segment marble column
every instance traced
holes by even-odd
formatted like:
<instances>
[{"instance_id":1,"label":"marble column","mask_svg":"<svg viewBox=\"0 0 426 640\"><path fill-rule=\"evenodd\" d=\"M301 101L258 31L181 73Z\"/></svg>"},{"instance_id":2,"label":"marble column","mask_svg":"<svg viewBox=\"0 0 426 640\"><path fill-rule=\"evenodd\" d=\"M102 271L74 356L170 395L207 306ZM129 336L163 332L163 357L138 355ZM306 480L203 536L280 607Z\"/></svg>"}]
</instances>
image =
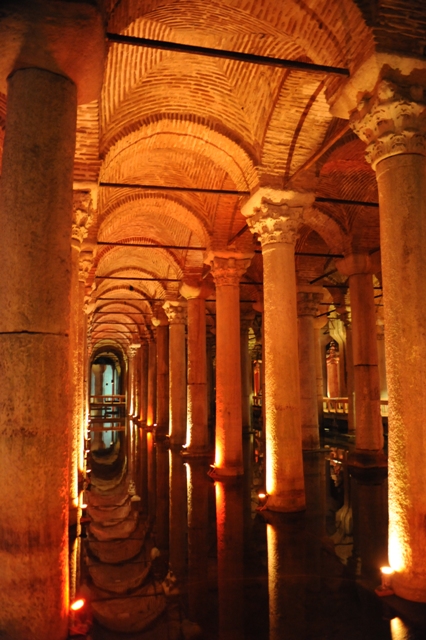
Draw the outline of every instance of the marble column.
<instances>
[{"instance_id":1,"label":"marble column","mask_svg":"<svg viewBox=\"0 0 426 640\"><path fill-rule=\"evenodd\" d=\"M140 396L140 407L139 418L142 424L146 425L147 421L148 399L148 394L149 362L149 344L147 340L143 340L141 347L141 373Z\"/></svg>"},{"instance_id":2,"label":"marble column","mask_svg":"<svg viewBox=\"0 0 426 640\"><path fill-rule=\"evenodd\" d=\"M187 318L187 305L186 301L167 301L163 306L169 321L169 403L170 445L181 447L186 443L186 423L187 405L186 388L187 384L186 363L186 343L185 330Z\"/></svg>"},{"instance_id":3,"label":"marble column","mask_svg":"<svg viewBox=\"0 0 426 640\"><path fill-rule=\"evenodd\" d=\"M127 351L128 363L128 416L126 433L127 439L127 476L129 487L129 495L136 496L135 477L135 440L136 436L135 431L135 425L132 419L135 407L135 392L136 388L135 379L135 361L141 345L137 343L129 345Z\"/></svg>"},{"instance_id":4,"label":"marble column","mask_svg":"<svg viewBox=\"0 0 426 640\"><path fill-rule=\"evenodd\" d=\"M157 374L157 357L156 342L153 336L148 340L148 372L147 395L147 418L146 416L147 427L152 428L154 426L156 417L156 396Z\"/></svg>"},{"instance_id":5,"label":"marble column","mask_svg":"<svg viewBox=\"0 0 426 640\"><path fill-rule=\"evenodd\" d=\"M243 474L242 421L241 398L240 328L239 280L250 264L250 259L238 254L224 253L209 256L216 288L216 417L215 462L212 472L216 477L227 476L235 476Z\"/></svg>"},{"instance_id":6,"label":"marble column","mask_svg":"<svg viewBox=\"0 0 426 640\"><path fill-rule=\"evenodd\" d=\"M383 428L380 411L379 377L376 332L376 325L374 295L372 273L375 267L369 255L365 254L353 254L335 262L340 272L349 276L349 285L351 306L352 346L352 353L354 373L355 409L355 452L349 456L349 464L366 467L386 466L386 459L383 450Z\"/></svg>"},{"instance_id":7,"label":"marble column","mask_svg":"<svg viewBox=\"0 0 426 640\"><path fill-rule=\"evenodd\" d=\"M156 419L155 421L156 427L155 431L156 437L165 438L169 433L169 330L167 320L161 312L157 311L159 315L157 318L152 318L152 322L156 328L156 350L157 356L156 363Z\"/></svg>"},{"instance_id":8,"label":"marble column","mask_svg":"<svg viewBox=\"0 0 426 640\"><path fill-rule=\"evenodd\" d=\"M301 221L303 207L310 204L314 197L310 194L300 194L288 191L279 192L261 188L242 209L252 231L257 233L262 244L264 279L264 325L263 329L265 362L265 387L264 410L266 414L266 490L268 497L265 508L278 511L299 511L305 509L305 496L303 470L300 405L299 360L297 340L297 295L294 250L297 228Z\"/></svg>"},{"instance_id":9,"label":"marble column","mask_svg":"<svg viewBox=\"0 0 426 640\"><path fill-rule=\"evenodd\" d=\"M301 419L302 437L302 449L307 450L318 449L320 445L317 399L316 360L314 318L318 310L318 305L322 298L322 293L318 287L315 291L304 290L299 288L297 295L298 327L299 362Z\"/></svg>"},{"instance_id":10,"label":"marble column","mask_svg":"<svg viewBox=\"0 0 426 640\"><path fill-rule=\"evenodd\" d=\"M187 368L188 374L187 397L187 434L185 455L206 455L209 451L207 393L207 355L206 332L206 316L205 299L201 293L201 288L189 286L187 283L181 286L180 292L187 300L188 344L188 361Z\"/></svg>"},{"instance_id":11,"label":"marble column","mask_svg":"<svg viewBox=\"0 0 426 640\"><path fill-rule=\"evenodd\" d=\"M252 317L241 318L240 327L241 364L242 407L242 419L243 433L250 433L252 423L251 408L252 386L252 364L249 349L249 331L252 321Z\"/></svg>"},{"instance_id":12,"label":"marble column","mask_svg":"<svg viewBox=\"0 0 426 640\"><path fill-rule=\"evenodd\" d=\"M325 395L323 370L324 368L325 352L323 353L321 338L323 328L327 321L325 317L316 317L314 320L315 348L316 366L315 365L316 375L317 399L317 407L319 426L323 427L323 399Z\"/></svg>"},{"instance_id":13,"label":"marble column","mask_svg":"<svg viewBox=\"0 0 426 640\"><path fill-rule=\"evenodd\" d=\"M426 316L424 312L426 259L426 234L424 221L426 217L426 166L425 89L398 73L399 85L389 80L380 80L373 91L369 92L352 117L353 128L367 144L367 157L376 173L378 185L380 212L381 254L385 326L386 370L389 387L389 561L395 572L392 583L397 596L426 603L426 562L424 550L426 546L426 466L424 462L424 444L426 436ZM402 318L409 318L410 331L406 330ZM418 63L412 60L408 62L415 68Z\"/></svg>"},{"instance_id":14,"label":"marble column","mask_svg":"<svg viewBox=\"0 0 426 640\"><path fill-rule=\"evenodd\" d=\"M68 546L69 444L70 422L69 342L71 269L72 182L76 124L77 92L75 84L62 75L38 68L25 68L13 72L8 79L7 111L1 182L0 211L2 274L0 281L1 316L0 321L0 434L0 475L2 490L0 505L0 589L2 604L0 611L0 635L15 640L23 638L61 640L67 636L68 612Z\"/></svg>"}]
</instances>

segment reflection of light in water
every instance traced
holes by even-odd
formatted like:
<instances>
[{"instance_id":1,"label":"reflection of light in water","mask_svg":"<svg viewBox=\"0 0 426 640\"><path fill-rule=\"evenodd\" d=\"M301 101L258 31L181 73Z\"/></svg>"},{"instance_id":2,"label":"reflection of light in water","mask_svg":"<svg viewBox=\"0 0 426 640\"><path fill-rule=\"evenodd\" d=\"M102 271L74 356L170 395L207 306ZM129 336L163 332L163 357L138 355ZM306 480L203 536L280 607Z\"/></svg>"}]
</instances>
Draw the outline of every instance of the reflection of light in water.
<instances>
[{"instance_id":1,"label":"reflection of light in water","mask_svg":"<svg viewBox=\"0 0 426 640\"><path fill-rule=\"evenodd\" d=\"M392 640L408 640L409 636L409 631L405 623L399 618L397 617L392 619L390 623L391 629L391 634Z\"/></svg>"}]
</instances>

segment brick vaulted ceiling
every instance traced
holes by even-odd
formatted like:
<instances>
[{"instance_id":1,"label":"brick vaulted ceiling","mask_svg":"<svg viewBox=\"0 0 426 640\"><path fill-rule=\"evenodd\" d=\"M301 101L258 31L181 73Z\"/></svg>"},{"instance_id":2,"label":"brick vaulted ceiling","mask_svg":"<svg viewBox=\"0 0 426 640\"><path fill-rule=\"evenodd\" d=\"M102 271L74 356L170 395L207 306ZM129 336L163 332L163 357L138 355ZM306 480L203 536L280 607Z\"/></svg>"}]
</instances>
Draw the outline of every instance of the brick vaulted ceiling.
<instances>
[{"instance_id":1,"label":"brick vaulted ceiling","mask_svg":"<svg viewBox=\"0 0 426 640\"><path fill-rule=\"evenodd\" d=\"M364 146L348 128L346 121L331 117L327 99L342 80L332 75L292 70L115 43L109 43L102 91L99 101L78 107L75 182L82 185L103 182L254 192L260 186L285 187L297 171L297 180L310 181L317 196L368 201L377 201L375 175L364 159ZM146 335L151 330L150 316L157 302L177 295L181 277L199 277L208 271L204 263L206 249L223 250L245 224L240 208L245 197L223 194L99 187L96 211L88 239L92 243L121 243L117 246L98 244L87 286L94 311L92 341L114 336L124 345ZM410 3L417 21L425 18L421 3L332 0L104 0L106 32L348 68L351 73L376 49L387 50L400 29L400 44L410 55L418 55L415 31L404 6ZM375 249L379 246L378 210L369 207L316 203L306 215L295 250L322 254ZM333 267L333 258L297 257L296 264L300 282L308 282ZM262 256L257 252L243 282L259 282L262 276ZM231 245L239 250L260 249L250 232L244 232ZM260 285L243 285L240 298L256 300L262 295ZM4 132L6 101L0 94L0 132ZM304 173L299 171L316 153L318 157ZM388 30L383 22L387 15L393 16ZM154 245L142 249L134 244Z\"/></svg>"}]
</instances>

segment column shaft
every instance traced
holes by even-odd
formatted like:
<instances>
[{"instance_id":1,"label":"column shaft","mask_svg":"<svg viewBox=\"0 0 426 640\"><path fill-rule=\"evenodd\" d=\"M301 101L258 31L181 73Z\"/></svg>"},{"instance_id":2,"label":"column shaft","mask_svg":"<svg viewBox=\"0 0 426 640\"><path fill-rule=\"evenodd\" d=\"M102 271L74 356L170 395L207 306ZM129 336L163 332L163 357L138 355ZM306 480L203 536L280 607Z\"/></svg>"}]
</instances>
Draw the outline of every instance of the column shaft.
<instances>
[{"instance_id":1,"label":"column shaft","mask_svg":"<svg viewBox=\"0 0 426 640\"><path fill-rule=\"evenodd\" d=\"M201 297L188 299L188 388L188 416L187 453L193 455L207 453L209 445L208 439L207 412L207 362L205 300Z\"/></svg>"},{"instance_id":2,"label":"column shaft","mask_svg":"<svg viewBox=\"0 0 426 640\"><path fill-rule=\"evenodd\" d=\"M157 365L156 342L152 338L148 345L148 373L147 396L147 426L151 427L154 425L156 417L156 393L157 377L156 373Z\"/></svg>"},{"instance_id":3,"label":"column shaft","mask_svg":"<svg viewBox=\"0 0 426 640\"><path fill-rule=\"evenodd\" d=\"M3 408L0 418L0 442L2 499L0 503L0 590L2 597L0 616L0 634L10 639L61 640L67 637L68 611L68 547L67 543L70 409L68 405L69 390L69 340L71 252L72 183L76 120L76 86L65 77L36 68L18 70L9 78L6 129L3 159L0 206L0 243L3 266L0 288L2 311L0 322L0 404ZM37 486L36 493L28 489Z\"/></svg>"},{"instance_id":4,"label":"column shaft","mask_svg":"<svg viewBox=\"0 0 426 640\"><path fill-rule=\"evenodd\" d=\"M181 323L171 323L169 329L170 333L169 338L169 406L170 440L171 444L181 446L186 443L186 417L187 411L186 386L186 353L185 330L185 324Z\"/></svg>"},{"instance_id":5,"label":"column shaft","mask_svg":"<svg viewBox=\"0 0 426 640\"><path fill-rule=\"evenodd\" d=\"M156 411L156 434L159 436L166 436L169 432L169 329L167 325L161 325L156 328L157 346L157 383L156 402L157 406Z\"/></svg>"}]
</instances>

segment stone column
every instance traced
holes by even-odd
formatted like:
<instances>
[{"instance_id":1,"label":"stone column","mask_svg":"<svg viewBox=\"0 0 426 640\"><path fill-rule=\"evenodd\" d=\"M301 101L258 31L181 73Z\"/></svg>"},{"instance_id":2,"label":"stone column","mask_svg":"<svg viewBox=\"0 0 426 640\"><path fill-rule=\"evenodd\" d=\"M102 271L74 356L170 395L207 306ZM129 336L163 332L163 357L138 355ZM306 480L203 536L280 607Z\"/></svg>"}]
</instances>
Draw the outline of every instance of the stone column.
<instances>
[{"instance_id":1,"label":"stone column","mask_svg":"<svg viewBox=\"0 0 426 640\"><path fill-rule=\"evenodd\" d=\"M384 301L386 363L389 388L389 561L394 570L393 587L397 595L407 599L426 602L426 563L424 551L426 547L426 466L424 462L424 444L426 436L426 327L424 275L426 271L426 237L424 221L426 217L426 138L425 123L426 107L423 88L412 84L409 78L400 76L401 86L383 79L363 102L352 118L354 129L367 143L367 157L376 171L378 184L380 211L381 255ZM402 317L409 318L410 332L401 321ZM415 68L418 63L412 59L411 64Z\"/></svg>"},{"instance_id":2,"label":"stone column","mask_svg":"<svg viewBox=\"0 0 426 640\"><path fill-rule=\"evenodd\" d=\"M7 111L0 198L0 244L2 256L0 338L0 448L2 497L0 501L0 590L2 602L0 613L0 635L15 640L22 638L61 640L67 636L68 614L68 520L70 415L69 346L71 265L72 184L77 102L76 86L67 77L39 68L25 68L14 72L8 79Z\"/></svg>"},{"instance_id":3,"label":"stone column","mask_svg":"<svg viewBox=\"0 0 426 640\"><path fill-rule=\"evenodd\" d=\"M380 400L388 400L388 394L386 374L386 366L385 345L384 341L385 329L383 321L376 321L376 329L378 357L378 362L380 385Z\"/></svg>"},{"instance_id":4,"label":"stone column","mask_svg":"<svg viewBox=\"0 0 426 640\"><path fill-rule=\"evenodd\" d=\"M136 343L129 345L127 350L128 364L128 416L126 433L127 437L127 466L128 472L127 476L129 485L129 494L133 496L136 494L135 481L135 425L132 419L134 413L135 397L135 359L141 345Z\"/></svg>"},{"instance_id":5,"label":"stone column","mask_svg":"<svg viewBox=\"0 0 426 640\"><path fill-rule=\"evenodd\" d=\"M128 380L127 384L128 396L127 400L128 414L129 416L133 417L135 409L136 386L135 363L135 358L141 345L136 343L129 345L127 350L128 364Z\"/></svg>"},{"instance_id":6,"label":"stone column","mask_svg":"<svg viewBox=\"0 0 426 640\"><path fill-rule=\"evenodd\" d=\"M320 428L323 426L323 399L325 395L323 369L323 360L325 356L325 353L323 354L321 338L321 331L326 323L327 321L325 317L318 317L314 319L315 348L316 358L316 376L317 398L317 409Z\"/></svg>"},{"instance_id":7,"label":"stone column","mask_svg":"<svg viewBox=\"0 0 426 640\"><path fill-rule=\"evenodd\" d=\"M148 399L148 392L149 364L149 344L147 340L143 340L141 348L141 374L140 397L140 409L139 418L143 425L146 425L147 421Z\"/></svg>"},{"instance_id":8,"label":"stone column","mask_svg":"<svg viewBox=\"0 0 426 640\"><path fill-rule=\"evenodd\" d=\"M216 432L214 474L218 477L223 476L234 476L243 474L242 423L241 396L240 330L239 285L240 278L250 264L250 260L246 257L229 253L215 254L210 257L211 266L216 288Z\"/></svg>"},{"instance_id":9,"label":"stone column","mask_svg":"<svg viewBox=\"0 0 426 640\"><path fill-rule=\"evenodd\" d=\"M298 326L299 364L302 441L302 449L307 450L318 449L320 445L317 399L316 360L314 318L318 310L318 305L322 298L322 293L318 287L315 291L299 290L297 296Z\"/></svg>"},{"instance_id":10,"label":"stone column","mask_svg":"<svg viewBox=\"0 0 426 640\"><path fill-rule=\"evenodd\" d=\"M208 422L207 393L207 355L206 332L206 316L205 299L201 294L201 289L184 283L179 291L187 300L188 340L188 359L187 414L187 436L185 452L188 455L206 455L209 451Z\"/></svg>"},{"instance_id":11,"label":"stone column","mask_svg":"<svg viewBox=\"0 0 426 640\"><path fill-rule=\"evenodd\" d=\"M354 372L356 450L349 458L350 464L365 467L386 466L386 460L383 451L383 429L380 411L379 378L376 334L374 293L372 275L374 268L370 257L366 254L351 254L344 259L336 262L340 272L349 276L352 326L352 352Z\"/></svg>"},{"instance_id":12,"label":"stone column","mask_svg":"<svg viewBox=\"0 0 426 640\"><path fill-rule=\"evenodd\" d=\"M187 305L186 301L167 301L163 307L169 320L169 409L170 441L171 445L175 445L180 447L184 445L186 441L186 419L187 407L186 388L187 384L186 365L186 345L185 330L187 315Z\"/></svg>"},{"instance_id":13,"label":"stone column","mask_svg":"<svg viewBox=\"0 0 426 640\"><path fill-rule=\"evenodd\" d=\"M250 433L252 421L251 410L252 382L252 366L249 348L249 330L251 326L252 319L250 317L241 319L240 325L241 367L242 395L242 419L243 433Z\"/></svg>"},{"instance_id":14,"label":"stone column","mask_svg":"<svg viewBox=\"0 0 426 640\"><path fill-rule=\"evenodd\" d=\"M156 366L157 377L156 392L156 429L155 431L156 437L165 438L169 433L169 331L167 321L163 313L157 310L158 317L152 318L152 322L156 328L157 365Z\"/></svg>"},{"instance_id":15,"label":"stone column","mask_svg":"<svg viewBox=\"0 0 426 640\"><path fill-rule=\"evenodd\" d=\"M216 386L215 381L214 352L215 354L215 335L209 332L206 337L207 353L207 386L208 408L208 421L209 429L212 433L214 429L215 419L216 396L215 389Z\"/></svg>"},{"instance_id":16,"label":"stone column","mask_svg":"<svg viewBox=\"0 0 426 640\"><path fill-rule=\"evenodd\" d=\"M297 227L300 223L304 206L312 202L313 195L290 192L278 192L261 188L243 208L244 215L248 216L248 223L252 230L259 235L262 245L264 277L264 323L263 330L265 361L265 395L264 410L266 414L266 489L268 496L266 508L278 511L299 511L305 508L300 407L299 362L297 339L297 299L294 248Z\"/></svg>"},{"instance_id":17,"label":"stone column","mask_svg":"<svg viewBox=\"0 0 426 640\"><path fill-rule=\"evenodd\" d=\"M340 397L340 386L339 363L339 354L337 342L332 337L331 339L326 354L327 382L327 396L330 398Z\"/></svg>"},{"instance_id":18,"label":"stone column","mask_svg":"<svg viewBox=\"0 0 426 640\"><path fill-rule=\"evenodd\" d=\"M157 374L157 356L156 343L154 337L151 337L148 342L148 372L147 395L147 417L146 419L148 427L152 428L154 425L156 417L156 396Z\"/></svg>"}]
</instances>

